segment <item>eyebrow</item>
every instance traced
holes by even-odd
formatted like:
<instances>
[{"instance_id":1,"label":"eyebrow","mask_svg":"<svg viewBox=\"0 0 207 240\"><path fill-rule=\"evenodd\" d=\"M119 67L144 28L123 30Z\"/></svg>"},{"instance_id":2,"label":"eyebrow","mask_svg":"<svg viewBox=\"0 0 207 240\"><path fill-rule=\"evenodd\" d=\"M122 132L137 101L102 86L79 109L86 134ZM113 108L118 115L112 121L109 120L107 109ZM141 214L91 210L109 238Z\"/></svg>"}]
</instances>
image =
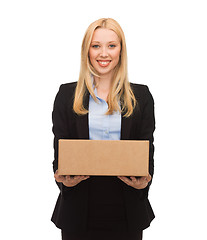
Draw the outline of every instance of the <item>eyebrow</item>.
<instances>
[{"instance_id":1,"label":"eyebrow","mask_svg":"<svg viewBox=\"0 0 207 240\"><path fill-rule=\"evenodd\" d=\"M109 43L120 43L117 41L108 41L110 42L106 42ZM98 41L97 41L93 41L90 43L102 43Z\"/></svg>"}]
</instances>

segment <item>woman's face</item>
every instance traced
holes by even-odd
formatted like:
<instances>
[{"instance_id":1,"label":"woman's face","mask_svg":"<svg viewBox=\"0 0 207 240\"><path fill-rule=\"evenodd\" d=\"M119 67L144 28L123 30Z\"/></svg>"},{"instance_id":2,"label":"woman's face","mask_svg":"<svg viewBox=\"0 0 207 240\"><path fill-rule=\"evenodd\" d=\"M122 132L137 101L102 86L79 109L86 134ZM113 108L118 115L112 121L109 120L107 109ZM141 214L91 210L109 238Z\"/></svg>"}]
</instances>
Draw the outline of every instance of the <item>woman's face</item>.
<instances>
[{"instance_id":1,"label":"woman's face","mask_svg":"<svg viewBox=\"0 0 207 240\"><path fill-rule=\"evenodd\" d=\"M112 76L113 70L118 63L119 62L121 47L119 39L117 35L114 31L104 28L99 28L94 31L89 51L89 58L92 65L99 74L101 76Z\"/></svg>"}]
</instances>

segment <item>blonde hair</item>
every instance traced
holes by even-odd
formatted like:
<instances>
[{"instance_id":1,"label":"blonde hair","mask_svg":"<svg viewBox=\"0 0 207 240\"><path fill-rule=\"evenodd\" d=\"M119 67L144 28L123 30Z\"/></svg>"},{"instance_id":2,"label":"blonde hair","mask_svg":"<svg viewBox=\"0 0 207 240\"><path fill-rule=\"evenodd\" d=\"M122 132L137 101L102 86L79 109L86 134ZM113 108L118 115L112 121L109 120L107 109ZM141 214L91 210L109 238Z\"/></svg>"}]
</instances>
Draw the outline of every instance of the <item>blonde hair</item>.
<instances>
[{"instance_id":1,"label":"blonde hair","mask_svg":"<svg viewBox=\"0 0 207 240\"><path fill-rule=\"evenodd\" d=\"M111 114L115 111L124 112L124 116L128 117L132 114L137 102L134 95L129 83L128 79L127 64L127 55L125 37L123 31L118 23L114 19L110 18L102 18L90 24L85 34L82 42L81 55L81 64L79 78L76 88L73 106L73 110L80 115L88 114L88 110L84 108L83 103L85 97L88 90L91 95L96 102L97 99L94 93L93 84L91 80L91 75L99 77L98 73L96 71L90 62L89 57L89 50L92 38L94 31L98 28L106 28L114 31L117 35L120 41L121 46L121 50L119 62L115 68L111 88L108 97L108 110L106 113L107 115ZM119 101L121 101L121 108L120 110Z\"/></svg>"}]
</instances>

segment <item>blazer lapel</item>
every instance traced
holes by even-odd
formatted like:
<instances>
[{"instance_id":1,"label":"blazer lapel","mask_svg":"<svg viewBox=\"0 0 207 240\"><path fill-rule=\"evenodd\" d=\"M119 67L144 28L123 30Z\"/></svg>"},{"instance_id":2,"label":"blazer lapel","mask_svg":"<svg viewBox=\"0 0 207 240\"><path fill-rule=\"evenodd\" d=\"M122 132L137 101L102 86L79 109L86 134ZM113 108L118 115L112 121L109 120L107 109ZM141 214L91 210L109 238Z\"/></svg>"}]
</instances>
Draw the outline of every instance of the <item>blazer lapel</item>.
<instances>
[{"instance_id":1,"label":"blazer lapel","mask_svg":"<svg viewBox=\"0 0 207 240\"><path fill-rule=\"evenodd\" d=\"M121 140L125 140L129 139L130 133L131 124L131 120L130 116L129 118L127 118L123 116L124 114L123 112L121 115Z\"/></svg>"},{"instance_id":2,"label":"blazer lapel","mask_svg":"<svg viewBox=\"0 0 207 240\"><path fill-rule=\"evenodd\" d=\"M77 116L76 121L77 125L76 123L77 128L78 138L81 139L89 139L89 133L88 116L88 112L87 114L79 116ZM89 103L89 92L87 92L87 94L85 98L85 102L84 100L83 104L86 109L88 109Z\"/></svg>"},{"instance_id":3,"label":"blazer lapel","mask_svg":"<svg viewBox=\"0 0 207 240\"><path fill-rule=\"evenodd\" d=\"M88 114L85 115L81 116L78 116L77 118L77 122L76 120L77 125L76 125L77 127L78 139L89 139L89 134L88 119Z\"/></svg>"}]
</instances>

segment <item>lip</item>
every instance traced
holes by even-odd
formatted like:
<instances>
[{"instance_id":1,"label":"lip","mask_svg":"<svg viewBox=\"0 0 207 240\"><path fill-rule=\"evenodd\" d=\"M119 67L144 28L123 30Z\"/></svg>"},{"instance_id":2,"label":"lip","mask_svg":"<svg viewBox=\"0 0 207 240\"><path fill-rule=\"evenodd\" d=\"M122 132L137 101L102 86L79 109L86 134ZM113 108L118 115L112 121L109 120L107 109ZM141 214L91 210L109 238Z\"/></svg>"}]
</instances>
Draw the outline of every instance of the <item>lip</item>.
<instances>
[{"instance_id":1,"label":"lip","mask_svg":"<svg viewBox=\"0 0 207 240\"><path fill-rule=\"evenodd\" d=\"M106 67L110 64L111 60L97 60L97 61L99 65L99 66L104 67Z\"/></svg>"}]
</instances>

